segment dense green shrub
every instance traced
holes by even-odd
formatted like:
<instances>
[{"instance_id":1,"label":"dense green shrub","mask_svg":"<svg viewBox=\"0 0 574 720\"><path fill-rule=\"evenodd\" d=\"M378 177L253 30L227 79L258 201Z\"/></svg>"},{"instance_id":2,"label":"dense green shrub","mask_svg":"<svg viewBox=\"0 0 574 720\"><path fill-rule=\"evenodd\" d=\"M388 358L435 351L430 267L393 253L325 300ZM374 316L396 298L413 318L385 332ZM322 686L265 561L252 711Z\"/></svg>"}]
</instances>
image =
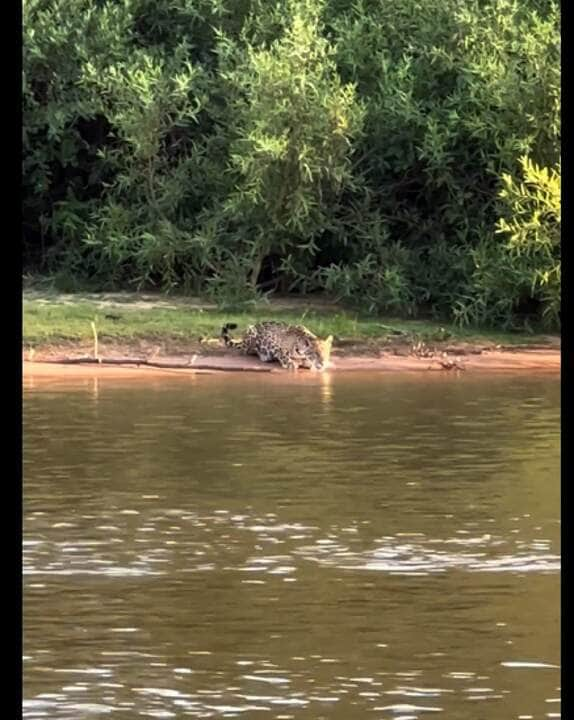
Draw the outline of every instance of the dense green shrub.
<instances>
[{"instance_id":1,"label":"dense green shrub","mask_svg":"<svg viewBox=\"0 0 574 720\"><path fill-rule=\"evenodd\" d=\"M244 248L242 254L251 258L250 276L254 286L259 278L263 260L273 254L285 259L303 255L312 260L317 248L316 239L328 223L333 202L352 181L350 158L353 137L360 131L362 112L356 100L354 85L343 85L337 72L333 50L321 33L321 25L315 8L294 3L290 19L281 37L266 47L258 49L247 46L230 71L222 67L221 76L229 85L230 109L233 119L228 170L234 175L233 188L224 203L223 212L227 225L243 228L243 238L238 244Z\"/></svg>"},{"instance_id":2,"label":"dense green shrub","mask_svg":"<svg viewBox=\"0 0 574 720\"><path fill-rule=\"evenodd\" d=\"M223 303L240 303L267 289L331 291L367 312L436 313L467 323L512 324L524 310L539 313L550 326L559 324L560 274L560 8L550 0L406 0L385 3L308 0L97 0L24 0L24 257L27 267L103 287L138 285L206 293ZM516 179L520 161L524 178Z\"/></svg>"},{"instance_id":3,"label":"dense green shrub","mask_svg":"<svg viewBox=\"0 0 574 720\"><path fill-rule=\"evenodd\" d=\"M468 314L472 320L497 322L506 326L521 303L535 300L542 308L542 318L547 326L558 326L560 319L560 296L561 274L560 245L561 205L560 196L560 166L552 170L538 167L525 156L520 159L523 178L520 182L510 175L503 175L504 186L500 193L503 216L498 220L496 232L504 240L492 239L471 250L474 266L469 283L469 295L467 299L461 299L455 309L455 315L465 322Z\"/></svg>"},{"instance_id":4,"label":"dense green shrub","mask_svg":"<svg viewBox=\"0 0 574 720\"><path fill-rule=\"evenodd\" d=\"M429 308L467 322L509 322L521 299L508 289L506 314L487 303L484 312L465 300L474 274L476 251L486 245L492 249L503 241L495 232L499 211L499 193L504 173L514 173L518 157L525 153L543 165L555 165L560 153L560 87L558 10L550 4L545 17L538 14L531 5L507 0L480 2L453 0L398 0L394 4L380 3L375 13L367 3L354 3L352 10L340 13L334 21L342 77L357 82L359 96L365 99L366 113L363 137L357 145L355 173L360 189L345 207L347 243L353 237L350 263L357 281L355 289L379 310ZM338 276L349 284L349 255L332 268L329 276L336 287ZM381 242L380 222L386 223L384 250L373 253L372 242L365 235L366 226L377 228L374 239L377 247ZM403 261L388 260L388 248L399 242ZM374 302L373 287L382 288ZM369 274L363 271L369 256Z\"/></svg>"}]
</instances>

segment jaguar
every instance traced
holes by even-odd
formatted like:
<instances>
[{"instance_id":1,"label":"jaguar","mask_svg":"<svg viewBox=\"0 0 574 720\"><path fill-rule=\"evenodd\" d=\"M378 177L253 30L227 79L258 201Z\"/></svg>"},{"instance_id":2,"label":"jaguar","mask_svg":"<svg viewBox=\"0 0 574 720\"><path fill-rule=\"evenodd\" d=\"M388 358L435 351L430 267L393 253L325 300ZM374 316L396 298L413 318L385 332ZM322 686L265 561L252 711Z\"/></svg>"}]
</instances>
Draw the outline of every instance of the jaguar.
<instances>
[{"instance_id":1,"label":"jaguar","mask_svg":"<svg viewBox=\"0 0 574 720\"><path fill-rule=\"evenodd\" d=\"M328 366L333 339L332 334L323 341L317 337L302 325L292 325L285 323L273 321L266 321L249 326L240 340L231 338L230 331L236 329L237 325L231 322L223 326L221 336L226 346L237 349L245 354L258 356L260 360L267 363L277 361L286 369L296 369L303 367L315 370L323 370Z\"/></svg>"}]
</instances>

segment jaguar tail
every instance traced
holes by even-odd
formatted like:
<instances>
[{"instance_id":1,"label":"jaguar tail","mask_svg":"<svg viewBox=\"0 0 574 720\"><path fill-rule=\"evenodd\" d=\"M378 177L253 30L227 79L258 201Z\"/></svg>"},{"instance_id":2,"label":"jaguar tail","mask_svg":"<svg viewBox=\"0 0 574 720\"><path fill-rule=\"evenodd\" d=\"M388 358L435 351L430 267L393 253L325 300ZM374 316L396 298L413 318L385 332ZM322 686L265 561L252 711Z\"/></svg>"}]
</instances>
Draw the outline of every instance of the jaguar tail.
<instances>
[{"instance_id":1,"label":"jaguar tail","mask_svg":"<svg viewBox=\"0 0 574 720\"><path fill-rule=\"evenodd\" d=\"M225 345L229 347L233 345L233 341L230 336L229 331L237 328L237 324L233 323L226 323L222 328L221 332L221 336L224 341Z\"/></svg>"}]
</instances>

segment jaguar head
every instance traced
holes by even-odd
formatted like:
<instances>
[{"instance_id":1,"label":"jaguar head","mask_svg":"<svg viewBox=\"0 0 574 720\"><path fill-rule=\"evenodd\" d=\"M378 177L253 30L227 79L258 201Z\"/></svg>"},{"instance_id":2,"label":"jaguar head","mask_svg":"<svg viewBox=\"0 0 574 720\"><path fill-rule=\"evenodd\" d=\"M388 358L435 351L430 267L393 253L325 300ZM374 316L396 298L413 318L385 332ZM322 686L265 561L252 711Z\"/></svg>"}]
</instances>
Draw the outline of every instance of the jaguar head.
<instances>
[{"instance_id":1,"label":"jaguar head","mask_svg":"<svg viewBox=\"0 0 574 720\"><path fill-rule=\"evenodd\" d=\"M313 348L309 355L309 361L312 369L317 370L325 370L329 365L331 351L333 339L332 334L324 340L315 339L313 343Z\"/></svg>"}]
</instances>

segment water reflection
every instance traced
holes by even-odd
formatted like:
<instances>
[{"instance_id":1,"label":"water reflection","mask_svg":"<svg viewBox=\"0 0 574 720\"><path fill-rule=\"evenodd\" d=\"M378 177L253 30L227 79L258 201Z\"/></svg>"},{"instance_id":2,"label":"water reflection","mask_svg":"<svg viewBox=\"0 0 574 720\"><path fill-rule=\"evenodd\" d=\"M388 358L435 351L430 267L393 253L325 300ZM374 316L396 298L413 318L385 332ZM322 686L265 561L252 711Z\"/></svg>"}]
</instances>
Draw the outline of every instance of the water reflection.
<instances>
[{"instance_id":1,"label":"water reflection","mask_svg":"<svg viewBox=\"0 0 574 720\"><path fill-rule=\"evenodd\" d=\"M332 389L333 378L332 374L328 373L322 373L320 377L321 377L321 399L324 409L327 410L332 406L333 396L333 387Z\"/></svg>"},{"instance_id":2,"label":"water reflection","mask_svg":"<svg viewBox=\"0 0 574 720\"><path fill-rule=\"evenodd\" d=\"M341 379L325 374L301 381L201 377L199 382L130 386L105 382L28 388L25 397L25 513L24 518L25 718L141 717L416 718L434 714L464 719L559 715L559 385L552 380L507 379Z\"/></svg>"}]
</instances>

